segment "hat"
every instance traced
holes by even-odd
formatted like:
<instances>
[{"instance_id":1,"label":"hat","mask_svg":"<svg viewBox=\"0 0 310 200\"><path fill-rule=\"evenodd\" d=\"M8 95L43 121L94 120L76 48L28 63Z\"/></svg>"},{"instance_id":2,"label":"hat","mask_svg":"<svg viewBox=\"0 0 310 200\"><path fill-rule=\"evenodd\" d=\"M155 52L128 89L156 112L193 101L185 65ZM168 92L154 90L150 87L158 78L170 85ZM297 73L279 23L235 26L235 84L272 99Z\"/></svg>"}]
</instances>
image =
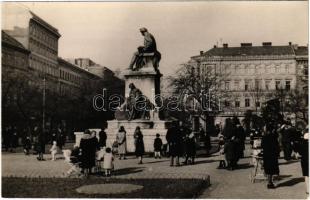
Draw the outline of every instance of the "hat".
<instances>
[{"instance_id":1,"label":"hat","mask_svg":"<svg viewBox=\"0 0 310 200\"><path fill-rule=\"evenodd\" d=\"M142 32L147 32L148 30L144 27L143 27L139 29L141 33Z\"/></svg>"}]
</instances>

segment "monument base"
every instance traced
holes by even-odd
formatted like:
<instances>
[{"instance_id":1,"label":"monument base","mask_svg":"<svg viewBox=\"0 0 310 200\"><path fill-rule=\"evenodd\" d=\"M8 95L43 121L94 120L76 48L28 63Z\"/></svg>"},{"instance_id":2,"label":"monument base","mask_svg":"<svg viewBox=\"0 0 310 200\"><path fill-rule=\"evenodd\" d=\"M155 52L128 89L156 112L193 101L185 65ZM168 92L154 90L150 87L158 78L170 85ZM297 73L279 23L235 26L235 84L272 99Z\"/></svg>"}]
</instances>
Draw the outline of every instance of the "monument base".
<instances>
[{"instance_id":1,"label":"monument base","mask_svg":"<svg viewBox=\"0 0 310 200\"><path fill-rule=\"evenodd\" d=\"M157 120L159 121L141 120L135 120L129 121L125 120L123 121L111 120L113 121L108 121L108 128L106 129L107 137L107 145L111 147L113 143L116 139L116 135L121 125L125 128L126 132L126 139L127 151L130 152L134 152L135 150L134 139L134 133L137 126L139 126L141 131L143 135L143 139L145 148L145 152L153 152L154 150L153 146L156 136L157 132L165 145L166 141L166 137L167 129L171 126L171 122L169 121L165 121Z\"/></svg>"}]
</instances>

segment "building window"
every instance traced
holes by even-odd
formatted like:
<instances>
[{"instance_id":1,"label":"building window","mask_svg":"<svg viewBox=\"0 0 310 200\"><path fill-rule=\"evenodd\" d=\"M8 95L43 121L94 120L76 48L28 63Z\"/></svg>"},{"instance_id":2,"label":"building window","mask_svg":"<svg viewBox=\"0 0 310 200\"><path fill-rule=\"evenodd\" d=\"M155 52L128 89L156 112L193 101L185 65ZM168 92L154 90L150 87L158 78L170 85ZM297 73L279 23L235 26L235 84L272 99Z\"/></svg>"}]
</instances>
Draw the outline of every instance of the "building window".
<instances>
[{"instance_id":1,"label":"building window","mask_svg":"<svg viewBox=\"0 0 310 200\"><path fill-rule=\"evenodd\" d=\"M240 81L236 81L235 80L234 85L235 90L239 90Z\"/></svg>"},{"instance_id":2,"label":"building window","mask_svg":"<svg viewBox=\"0 0 310 200\"><path fill-rule=\"evenodd\" d=\"M238 108L240 107L240 101L235 101L235 107Z\"/></svg>"},{"instance_id":3,"label":"building window","mask_svg":"<svg viewBox=\"0 0 310 200\"><path fill-rule=\"evenodd\" d=\"M244 87L245 91L247 91L249 90L249 81L245 81L245 89Z\"/></svg>"},{"instance_id":4,"label":"building window","mask_svg":"<svg viewBox=\"0 0 310 200\"><path fill-rule=\"evenodd\" d=\"M231 88L229 86L230 82L229 81L225 81L225 90L229 90Z\"/></svg>"},{"instance_id":5,"label":"building window","mask_svg":"<svg viewBox=\"0 0 310 200\"><path fill-rule=\"evenodd\" d=\"M255 89L261 89L261 80L255 80Z\"/></svg>"},{"instance_id":6,"label":"building window","mask_svg":"<svg viewBox=\"0 0 310 200\"><path fill-rule=\"evenodd\" d=\"M288 92L291 88L291 81L287 80L286 82L285 80L285 88Z\"/></svg>"},{"instance_id":7,"label":"building window","mask_svg":"<svg viewBox=\"0 0 310 200\"><path fill-rule=\"evenodd\" d=\"M270 90L270 86L271 80L265 80L265 88L266 90Z\"/></svg>"},{"instance_id":8,"label":"building window","mask_svg":"<svg viewBox=\"0 0 310 200\"><path fill-rule=\"evenodd\" d=\"M224 106L227 107L231 106L230 105L229 101L224 100L226 101L224 101Z\"/></svg>"},{"instance_id":9,"label":"building window","mask_svg":"<svg viewBox=\"0 0 310 200\"><path fill-rule=\"evenodd\" d=\"M280 80L276 80L275 82L275 86L276 90L280 90L281 85L281 81Z\"/></svg>"},{"instance_id":10,"label":"building window","mask_svg":"<svg viewBox=\"0 0 310 200\"><path fill-rule=\"evenodd\" d=\"M259 101L256 102L256 107L260 107L260 105L261 105Z\"/></svg>"},{"instance_id":11,"label":"building window","mask_svg":"<svg viewBox=\"0 0 310 200\"><path fill-rule=\"evenodd\" d=\"M245 107L250 107L250 99L245 99Z\"/></svg>"}]
</instances>

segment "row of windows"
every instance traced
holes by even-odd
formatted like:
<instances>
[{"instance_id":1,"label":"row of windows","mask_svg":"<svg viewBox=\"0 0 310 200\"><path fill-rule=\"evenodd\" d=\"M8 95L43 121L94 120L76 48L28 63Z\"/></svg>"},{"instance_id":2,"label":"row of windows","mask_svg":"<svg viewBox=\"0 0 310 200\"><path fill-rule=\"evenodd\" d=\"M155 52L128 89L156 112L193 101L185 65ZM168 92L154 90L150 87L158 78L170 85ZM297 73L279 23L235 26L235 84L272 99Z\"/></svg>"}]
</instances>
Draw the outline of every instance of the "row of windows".
<instances>
[{"instance_id":1,"label":"row of windows","mask_svg":"<svg viewBox=\"0 0 310 200\"><path fill-rule=\"evenodd\" d=\"M16 67L23 68L27 67L27 55L23 55L23 54L17 52L11 53L2 51L2 62L3 64L12 66Z\"/></svg>"},{"instance_id":2,"label":"row of windows","mask_svg":"<svg viewBox=\"0 0 310 200\"><path fill-rule=\"evenodd\" d=\"M237 100L233 102L233 105L230 105L232 104L228 101L225 101L224 104L225 107L231 107L240 108L241 106L241 101L239 100ZM251 105L251 100L248 98L246 98L245 100L244 98L244 102L243 107L249 108L250 107L254 105ZM260 101L256 101L256 103L255 101L256 107L260 107L261 105Z\"/></svg>"},{"instance_id":3,"label":"row of windows","mask_svg":"<svg viewBox=\"0 0 310 200\"><path fill-rule=\"evenodd\" d=\"M81 77L65 71L61 70L60 71L60 78L64 79L65 80L70 81L77 84L80 84L82 79L81 78Z\"/></svg>"},{"instance_id":4,"label":"row of windows","mask_svg":"<svg viewBox=\"0 0 310 200\"><path fill-rule=\"evenodd\" d=\"M58 76L58 71L55 67L55 65L51 64L41 60L33 58L31 58L30 61L30 66L35 69L41 72L49 74L56 77Z\"/></svg>"},{"instance_id":5,"label":"row of windows","mask_svg":"<svg viewBox=\"0 0 310 200\"><path fill-rule=\"evenodd\" d=\"M31 38L30 37L29 43L29 47L30 51L33 51L45 56L51 59L56 60L57 58L57 53L56 51L41 43Z\"/></svg>"},{"instance_id":6,"label":"row of windows","mask_svg":"<svg viewBox=\"0 0 310 200\"><path fill-rule=\"evenodd\" d=\"M233 89L231 86L231 81L224 81L224 84L222 84L222 89L227 90L243 90L248 91L257 89L268 90L276 89L277 90L281 89L290 90L292 89L292 80L282 80L278 79L274 81L274 88L273 86L272 88L272 83L273 81L271 79L267 79L265 80L264 81L264 86L262 80L254 80L254 84L253 85L253 80L244 80L244 84L242 88L241 83L241 82L242 81L238 80L233 81Z\"/></svg>"},{"instance_id":7,"label":"row of windows","mask_svg":"<svg viewBox=\"0 0 310 200\"><path fill-rule=\"evenodd\" d=\"M214 72L219 73L221 72L225 74L235 74L239 75L246 74L265 74L263 73L270 74L274 73L278 74L280 73L283 74L289 74L294 73L294 68L289 64L282 64L278 65L272 64L267 66L263 64L259 65L246 65L242 64L238 65L222 65L222 67L217 67L214 65L206 64L202 64L201 69L198 66L198 73L204 74L212 71L214 74Z\"/></svg>"},{"instance_id":8,"label":"row of windows","mask_svg":"<svg viewBox=\"0 0 310 200\"><path fill-rule=\"evenodd\" d=\"M77 95L77 94L79 90L80 89L71 86L60 84L59 89L60 96L61 95L68 95L70 96Z\"/></svg>"},{"instance_id":9,"label":"row of windows","mask_svg":"<svg viewBox=\"0 0 310 200\"><path fill-rule=\"evenodd\" d=\"M48 46L52 48L57 50L58 48L58 41L56 37L51 34L46 30L42 28L39 26L35 25L35 23L30 23L29 32L30 30L30 35L33 36L43 42Z\"/></svg>"}]
</instances>

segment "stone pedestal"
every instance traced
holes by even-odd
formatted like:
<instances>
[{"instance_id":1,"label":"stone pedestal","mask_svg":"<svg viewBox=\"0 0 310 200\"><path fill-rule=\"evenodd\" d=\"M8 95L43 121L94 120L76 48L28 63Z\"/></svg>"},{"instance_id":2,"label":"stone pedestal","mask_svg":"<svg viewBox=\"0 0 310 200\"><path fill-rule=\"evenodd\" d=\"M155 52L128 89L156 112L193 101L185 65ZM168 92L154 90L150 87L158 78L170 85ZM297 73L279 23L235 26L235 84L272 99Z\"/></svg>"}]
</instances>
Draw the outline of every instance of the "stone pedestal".
<instances>
[{"instance_id":1,"label":"stone pedestal","mask_svg":"<svg viewBox=\"0 0 310 200\"><path fill-rule=\"evenodd\" d=\"M113 143L116 139L116 135L118 131L120 126L124 126L124 127L126 131L127 151L129 152L133 152L135 151L134 140L134 133L137 126L139 126L142 133L146 152L152 152L154 151L153 146L154 140L156 136L157 133L160 134L160 138L162 139L163 143L166 143L166 136L167 130L170 126L172 122L164 121L141 120L123 121L114 120L112 121L108 121L108 128L106 129L107 135L107 145L111 147Z\"/></svg>"}]
</instances>

